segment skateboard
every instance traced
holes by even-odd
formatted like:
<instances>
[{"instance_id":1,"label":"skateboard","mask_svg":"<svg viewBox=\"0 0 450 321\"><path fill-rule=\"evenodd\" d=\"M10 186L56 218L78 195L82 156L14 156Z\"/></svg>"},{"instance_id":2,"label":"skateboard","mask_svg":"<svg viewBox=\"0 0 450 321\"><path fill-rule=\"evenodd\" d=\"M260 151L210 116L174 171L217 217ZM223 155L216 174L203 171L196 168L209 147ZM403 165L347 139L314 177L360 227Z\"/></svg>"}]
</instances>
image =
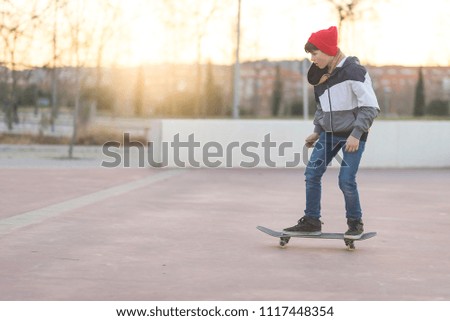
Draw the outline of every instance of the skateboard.
<instances>
[{"instance_id":1,"label":"skateboard","mask_svg":"<svg viewBox=\"0 0 450 321\"><path fill-rule=\"evenodd\" d=\"M285 247L288 244L291 237L305 238L326 239L337 239L344 240L346 246L348 250L354 250L355 248L354 241L361 241L366 240L373 237L378 234L375 232L369 232L365 233L358 239L352 240L354 239L349 239L344 237L344 233L323 233L319 235L315 235L287 234L283 232L275 231L265 227L257 226L257 229L269 235L280 239L279 243L281 247Z\"/></svg>"}]
</instances>

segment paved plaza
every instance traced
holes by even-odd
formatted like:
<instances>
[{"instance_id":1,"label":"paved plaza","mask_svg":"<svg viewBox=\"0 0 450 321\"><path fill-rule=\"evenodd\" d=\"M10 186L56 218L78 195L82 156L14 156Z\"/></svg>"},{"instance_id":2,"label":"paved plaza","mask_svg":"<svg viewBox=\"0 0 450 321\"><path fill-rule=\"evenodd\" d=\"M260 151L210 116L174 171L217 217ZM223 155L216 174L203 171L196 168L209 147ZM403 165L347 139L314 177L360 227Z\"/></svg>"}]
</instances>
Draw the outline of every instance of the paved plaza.
<instances>
[{"instance_id":1,"label":"paved plaza","mask_svg":"<svg viewBox=\"0 0 450 321\"><path fill-rule=\"evenodd\" d=\"M450 201L450 169L362 169L358 176L366 231L377 231L377 237L357 244L356 251L347 251L342 240L293 239L285 249L279 248L277 240L256 230L257 224L277 229L293 225L302 214L304 206L304 182L303 169L209 169L101 168L95 159L20 158L12 154L0 160L0 187L1 199L0 222L0 300L326 300L450 300ZM342 195L337 186L337 170L331 167L324 177L322 208L323 232L343 232L346 228Z\"/></svg>"}]
</instances>

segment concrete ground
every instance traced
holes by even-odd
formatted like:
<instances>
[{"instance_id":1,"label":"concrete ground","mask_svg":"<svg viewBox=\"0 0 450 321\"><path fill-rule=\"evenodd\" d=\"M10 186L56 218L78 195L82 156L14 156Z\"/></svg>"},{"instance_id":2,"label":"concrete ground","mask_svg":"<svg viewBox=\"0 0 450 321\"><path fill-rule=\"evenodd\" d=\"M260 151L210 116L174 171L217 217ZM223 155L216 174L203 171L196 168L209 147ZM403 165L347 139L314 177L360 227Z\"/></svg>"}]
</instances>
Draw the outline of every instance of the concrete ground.
<instances>
[{"instance_id":1,"label":"concrete ground","mask_svg":"<svg viewBox=\"0 0 450 321\"><path fill-rule=\"evenodd\" d=\"M0 161L0 300L269 300L450 300L450 201L450 169L384 170L360 170L359 184L364 213L366 231L378 231L378 237L358 243L356 251L347 251L342 240L293 239L285 249L279 248L278 240L256 230L258 224L278 230L294 224L301 215L304 207L303 169L221 169L217 170L123 169L102 169L94 161L54 159L22 160L12 157ZM337 170L329 169L323 180L323 231L342 232L346 227L341 193L337 186Z\"/></svg>"}]
</instances>

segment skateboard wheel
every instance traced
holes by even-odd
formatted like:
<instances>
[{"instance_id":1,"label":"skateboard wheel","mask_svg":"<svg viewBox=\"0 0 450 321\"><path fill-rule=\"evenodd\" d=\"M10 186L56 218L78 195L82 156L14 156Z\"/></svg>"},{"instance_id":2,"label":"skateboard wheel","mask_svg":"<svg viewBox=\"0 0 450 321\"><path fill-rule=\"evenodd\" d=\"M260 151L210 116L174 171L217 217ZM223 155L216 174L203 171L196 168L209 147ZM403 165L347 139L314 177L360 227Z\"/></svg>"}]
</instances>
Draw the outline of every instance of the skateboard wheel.
<instances>
[{"instance_id":1,"label":"skateboard wheel","mask_svg":"<svg viewBox=\"0 0 450 321\"><path fill-rule=\"evenodd\" d=\"M283 247L288 244L288 243L290 239L289 237L283 237L279 239L281 240L280 241L279 243L281 247Z\"/></svg>"},{"instance_id":2,"label":"skateboard wheel","mask_svg":"<svg viewBox=\"0 0 450 321\"><path fill-rule=\"evenodd\" d=\"M346 245L348 250L354 250L355 248L354 241L349 239L346 239L344 240L345 244Z\"/></svg>"}]
</instances>

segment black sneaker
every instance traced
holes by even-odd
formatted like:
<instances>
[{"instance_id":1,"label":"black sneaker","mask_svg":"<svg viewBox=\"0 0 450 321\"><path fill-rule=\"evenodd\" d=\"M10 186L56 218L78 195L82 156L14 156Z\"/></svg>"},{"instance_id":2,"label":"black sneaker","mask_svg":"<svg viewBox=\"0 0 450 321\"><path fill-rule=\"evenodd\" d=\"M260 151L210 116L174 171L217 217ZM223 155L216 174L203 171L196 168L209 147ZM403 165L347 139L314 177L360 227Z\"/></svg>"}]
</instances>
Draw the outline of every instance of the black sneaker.
<instances>
[{"instance_id":1,"label":"black sneaker","mask_svg":"<svg viewBox=\"0 0 450 321\"><path fill-rule=\"evenodd\" d=\"M364 232L363 225L364 225L362 220L359 220L347 219L348 230L345 232L344 237L348 239L354 239L352 240L360 239L361 237Z\"/></svg>"},{"instance_id":2,"label":"black sneaker","mask_svg":"<svg viewBox=\"0 0 450 321\"><path fill-rule=\"evenodd\" d=\"M320 235L321 233L321 228L322 222L318 219L313 218L305 216L299 220L297 225L287 228L282 231L286 233L287 234L293 234L300 235L298 234L307 235Z\"/></svg>"}]
</instances>

